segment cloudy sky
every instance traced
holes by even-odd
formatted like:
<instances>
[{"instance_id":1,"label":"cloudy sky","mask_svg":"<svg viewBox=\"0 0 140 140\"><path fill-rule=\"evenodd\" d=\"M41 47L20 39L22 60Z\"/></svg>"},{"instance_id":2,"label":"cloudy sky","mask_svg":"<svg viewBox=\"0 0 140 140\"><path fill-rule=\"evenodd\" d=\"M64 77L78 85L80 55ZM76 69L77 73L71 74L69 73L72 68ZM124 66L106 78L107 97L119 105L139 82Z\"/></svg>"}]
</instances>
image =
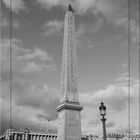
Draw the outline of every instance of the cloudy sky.
<instances>
[{"instance_id":1,"label":"cloudy sky","mask_svg":"<svg viewBox=\"0 0 140 140\"><path fill-rule=\"evenodd\" d=\"M3 131L9 127L10 123L10 96L9 92L10 78L9 72L10 44L10 29L12 32L12 37L11 41L12 47L11 61L12 67L12 90L11 95L12 102L11 123L14 128L28 128L32 130L39 130L44 131L49 129L54 129L57 123L57 115L56 108L59 104L60 88L61 70L63 39L63 27L64 17L68 4L68 0L11 0L11 9L10 6L10 0L1 0L1 49L0 53L1 57L1 95L0 99L1 103L1 131ZM82 129L83 134L102 134L102 127L100 119L99 108L100 102L103 101L107 107L107 133L112 132L118 132L122 133L127 131L129 119L128 88L128 41L129 37L128 32L128 0L71 0L75 12L76 24L76 44L78 52L78 84L80 103L85 107L81 113ZM131 52L130 54L131 66L130 108L130 124L132 132L137 133L139 129L138 123L139 121L139 84L138 73L139 61L138 57L139 27L139 0L131 0L130 23L130 36ZM11 12L12 18L10 19L10 13ZM11 29L10 26L10 21L11 19Z\"/></svg>"}]
</instances>

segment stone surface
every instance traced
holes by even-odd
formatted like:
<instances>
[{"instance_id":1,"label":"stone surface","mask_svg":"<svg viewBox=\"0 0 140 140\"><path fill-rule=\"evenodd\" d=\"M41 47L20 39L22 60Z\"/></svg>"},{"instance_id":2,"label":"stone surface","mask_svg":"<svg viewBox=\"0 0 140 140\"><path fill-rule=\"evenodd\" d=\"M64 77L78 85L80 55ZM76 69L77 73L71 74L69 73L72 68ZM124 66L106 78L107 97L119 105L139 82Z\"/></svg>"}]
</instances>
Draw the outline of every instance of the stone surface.
<instances>
[{"instance_id":1,"label":"stone surface","mask_svg":"<svg viewBox=\"0 0 140 140\"><path fill-rule=\"evenodd\" d=\"M63 106L65 108L61 108L61 109L58 114L58 140L81 140L81 120L80 111L82 107L79 104L79 108L76 106L72 108L71 108L70 104L69 107Z\"/></svg>"},{"instance_id":2,"label":"stone surface","mask_svg":"<svg viewBox=\"0 0 140 140\"><path fill-rule=\"evenodd\" d=\"M58 114L58 128L57 133L58 137L57 140L81 140L82 136L81 135L81 120L80 111L84 108L80 106L79 101L77 86L77 53L75 43L75 18L73 10L70 10L73 8L69 6L68 10L65 15L64 32L63 50L62 67L62 72L61 77L62 75L61 84L61 100L60 104L57 108Z\"/></svg>"},{"instance_id":3,"label":"stone surface","mask_svg":"<svg viewBox=\"0 0 140 140\"><path fill-rule=\"evenodd\" d=\"M79 102L78 98L77 83L77 69L76 71L77 65L77 53L75 45L75 17L73 12L69 11L67 11L65 15L64 32L63 49L62 67L62 71L61 88L61 102L68 101Z\"/></svg>"},{"instance_id":4,"label":"stone surface","mask_svg":"<svg viewBox=\"0 0 140 140\"><path fill-rule=\"evenodd\" d=\"M65 136L66 134L66 140L81 140L81 123L80 112L76 110L65 110L66 118L65 116L66 121L65 119L66 126L65 127L66 131Z\"/></svg>"}]
</instances>

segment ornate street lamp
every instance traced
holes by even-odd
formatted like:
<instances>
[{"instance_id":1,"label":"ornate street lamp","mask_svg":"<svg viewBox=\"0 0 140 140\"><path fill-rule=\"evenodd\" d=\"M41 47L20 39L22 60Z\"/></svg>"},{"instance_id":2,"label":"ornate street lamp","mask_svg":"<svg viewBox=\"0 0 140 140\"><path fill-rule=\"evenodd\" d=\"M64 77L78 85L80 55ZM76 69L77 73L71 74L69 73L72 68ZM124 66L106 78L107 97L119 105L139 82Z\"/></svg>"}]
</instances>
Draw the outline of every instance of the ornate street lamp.
<instances>
[{"instance_id":1,"label":"ornate street lamp","mask_svg":"<svg viewBox=\"0 0 140 140\"><path fill-rule=\"evenodd\" d=\"M101 118L102 116L101 120L103 125L103 136L104 140L106 140L106 128L105 124L106 118L105 119L106 111L106 107L105 107L103 102L101 102L101 106L99 107Z\"/></svg>"},{"instance_id":2,"label":"ornate street lamp","mask_svg":"<svg viewBox=\"0 0 140 140\"><path fill-rule=\"evenodd\" d=\"M25 134L25 138L23 139L28 140L29 140L29 131L26 127Z\"/></svg>"}]
</instances>

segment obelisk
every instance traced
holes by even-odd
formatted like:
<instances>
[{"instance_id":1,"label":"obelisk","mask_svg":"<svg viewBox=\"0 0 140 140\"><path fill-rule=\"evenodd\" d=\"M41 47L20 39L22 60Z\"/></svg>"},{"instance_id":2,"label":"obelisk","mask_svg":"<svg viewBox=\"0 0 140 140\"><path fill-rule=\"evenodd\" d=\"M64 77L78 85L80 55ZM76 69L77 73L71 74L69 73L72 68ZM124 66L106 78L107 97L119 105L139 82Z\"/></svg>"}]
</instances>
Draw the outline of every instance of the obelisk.
<instances>
[{"instance_id":1,"label":"obelisk","mask_svg":"<svg viewBox=\"0 0 140 140\"><path fill-rule=\"evenodd\" d=\"M84 108L79 104L79 100L77 86L77 53L75 43L75 17L74 12L71 5L69 3L68 9L65 15L64 30L63 50L62 65L61 84L61 95L60 104L57 108L58 114L58 128L57 135L58 135L57 139L60 140L81 140L81 120L80 111Z\"/></svg>"}]
</instances>

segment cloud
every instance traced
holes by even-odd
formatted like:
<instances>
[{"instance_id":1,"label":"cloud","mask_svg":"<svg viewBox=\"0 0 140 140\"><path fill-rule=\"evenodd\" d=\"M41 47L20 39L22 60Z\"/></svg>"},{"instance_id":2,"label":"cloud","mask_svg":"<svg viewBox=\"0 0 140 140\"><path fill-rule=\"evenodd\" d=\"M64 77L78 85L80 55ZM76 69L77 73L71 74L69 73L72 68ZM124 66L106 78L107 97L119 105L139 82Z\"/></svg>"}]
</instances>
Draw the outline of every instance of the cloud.
<instances>
[{"instance_id":1,"label":"cloud","mask_svg":"<svg viewBox=\"0 0 140 140\"><path fill-rule=\"evenodd\" d=\"M88 23L84 23L84 22L79 25L76 31L76 44L77 48L93 48L93 40L92 35L93 37L94 33L98 33L99 32L101 28L104 23L104 20L102 18L98 18L93 21L94 22ZM95 40L94 43L95 45Z\"/></svg>"},{"instance_id":2,"label":"cloud","mask_svg":"<svg viewBox=\"0 0 140 140\"><path fill-rule=\"evenodd\" d=\"M25 5L23 0L12 0L14 1L8 0L2 0L2 1L5 5L7 8L11 9L12 12L17 13L21 10L24 10L25 9ZM11 2L11 3L10 4L10 2Z\"/></svg>"},{"instance_id":3,"label":"cloud","mask_svg":"<svg viewBox=\"0 0 140 140\"><path fill-rule=\"evenodd\" d=\"M99 90L93 93L91 92L86 93L82 93L80 96L81 100L81 104L82 103L87 106L97 106L98 103L102 101L103 101L109 105L112 110L118 111L125 110L127 106L128 102L128 96L129 98L128 91L128 76L127 78L125 73L124 75L120 75L120 77L115 80L115 83L110 84L104 89ZM130 95L131 101L135 101L133 100L136 99L138 95L138 84L139 84L138 80L131 78L131 85L130 90L131 94Z\"/></svg>"},{"instance_id":4,"label":"cloud","mask_svg":"<svg viewBox=\"0 0 140 140\"><path fill-rule=\"evenodd\" d=\"M44 8L49 9L53 7L63 5L63 7L66 3L66 1L64 0L47 0L49 1L41 0L37 0L38 3Z\"/></svg>"},{"instance_id":5,"label":"cloud","mask_svg":"<svg viewBox=\"0 0 140 140\"><path fill-rule=\"evenodd\" d=\"M75 43L77 48L85 48L85 42L87 42L87 38L85 36L87 30L87 26L85 24L81 24L81 26L80 24L76 32L76 42Z\"/></svg>"},{"instance_id":6,"label":"cloud","mask_svg":"<svg viewBox=\"0 0 140 140\"><path fill-rule=\"evenodd\" d=\"M57 90L49 87L46 83L46 79L45 82L42 77L46 77L46 70L52 68L52 64L54 66L53 58L45 51L41 50L41 49L36 47L35 49L28 49L24 48L23 42L21 40L13 38L11 41L12 45L12 101L12 125L13 127L22 128L38 129L38 127L44 128L45 129L49 128L54 129L54 126L46 120L42 120L38 116L38 114L42 114L47 116L52 120L56 119L57 116L56 109L59 103L59 99L58 97ZM1 87L2 85L1 91L2 93L0 98L1 102L2 114L3 114L2 119L2 131L9 127L9 117L10 109L9 111L10 101L9 84L10 72L10 40L6 39L2 39L1 43L2 47L0 53L1 61ZM31 64L35 64L32 66L31 68ZM37 78L37 80L33 79ZM30 76L33 75L33 77Z\"/></svg>"},{"instance_id":7,"label":"cloud","mask_svg":"<svg viewBox=\"0 0 140 140\"><path fill-rule=\"evenodd\" d=\"M130 31L133 43L134 42L139 43L139 30L140 30L139 26L139 22L134 19L131 19L130 22Z\"/></svg>"},{"instance_id":8,"label":"cloud","mask_svg":"<svg viewBox=\"0 0 140 140\"><path fill-rule=\"evenodd\" d=\"M82 14L92 9L92 7L93 9L96 4L96 0L85 0L87 1L83 0L74 0L76 1L72 1L74 2L72 3L74 7L75 10L80 14Z\"/></svg>"},{"instance_id":9,"label":"cloud","mask_svg":"<svg viewBox=\"0 0 140 140\"><path fill-rule=\"evenodd\" d=\"M1 22L0 20L1 24L1 27L6 27L10 25L8 19L4 17L1 15L1 20L0 18Z\"/></svg>"},{"instance_id":10,"label":"cloud","mask_svg":"<svg viewBox=\"0 0 140 140\"><path fill-rule=\"evenodd\" d=\"M123 73L125 74L122 74L117 78L111 81L109 85L106 88L102 89L92 92L80 93L80 102L84 108L81 114L83 116L84 114L84 118L82 116L82 129L82 133L89 134L93 134L91 133L98 134L102 134L102 126L100 118L99 109L98 110L101 101L103 101L105 104L107 108L107 116L106 114L107 122L106 120L107 133L121 133L125 132L128 126L128 96L129 98L128 91L128 73ZM139 118L138 115L138 111L139 109L138 104L138 100L139 92L138 94L139 81L136 79L131 77L130 97L131 102L130 105L130 109L131 115L130 113L131 131L134 132L138 132L138 126L137 122Z\"/></svg>"},{"instance_id":11,"label":"cloud","mask_svg":"<svg viewBox=\"0 0 140 140\"><path fill-rule=\"evenodd\" d=\"M49 122L46 120L41 121L43 120L38 119L37 115L40 114L45 115L44 113L37 109L29 108L22 106L17 106L13 101L12 106L11 123L13 128L19 129L20 128L24 129L28 128L30 130L39 130L40 128L47 132L47 131L51 129L51 130L55 130L56 129L55 125L53 121ZM1 119L1 132L4 132L5 130L5 129L9 128L10 124L10 120L9 113L10 113L9 108L9 102L7 100L3 99L1 101L2 108L1 111L2 112Z\"/></svg>"},{"instance_id":12,"label":"cloud","mask_svg":"<svg viewBox=\"0 0 140 140\"><path fill-rule=\"evenodd\" d=\"M89 125L91 125L95 127L96 126L100 124L101 123L100 119L96 119L95 121L93 120L89 122Z\"/></svg>"},{"instance_id":13,"label":"cloud","mask_svg":"<svg viewBox=\"0 0 140 140\"><path fill-rule=\"evenodd\" d=\"M107 122L106 127L108 128L113 127L117 124L115 122L111 121L109 122Z\"/></svg>"},{"instance_id":14,"label":"cloud","mask_svg":"<svg viewBox=\"0 0 140 140\"><path fill-rule=\"evenodd\" d=\"M15 39L13 38L11 42L12 42L12 65L13 71L20 72L25 72L23 73L30 72L36 72L41 71L46 69L55 70L55 65L53 61L53 58L46 52L36 47L35 49L25 49L23 44L21 40ZM10 63L8 58L10 57L10 40L6 39L2 39L2 53L1 55L3 60L2 62L3 68L4 70L7 65L8 67ZM8 62L3 62L6 61Z\"/></svg>"},{"instance_id":15,"label":"cloud","mask_svg":"<svg viewBox=\"0 0 140 140\"><path fill-rule=\"evenodd\" d=\"M45 85L40 81L40 84L33 81L32 82L28 79L27 78L25 79L21 77L20 79L15 78L15 75L11 75L14 76L12 82L12 107L11 105L12 111L11 115L12 117L12 126L16 128L28 128L32 130L41 128L45 130L48 129L55 129L55 121L54 121L57 117L56 107L58 106L59 102L59 98L57 93L58 93L56 89L52 89ZM7 94L4 89L2 92L5 95L0 97L1 103L1 108L2 116L1 121L2 131L10 127L9 126L10 122L9 123L10 117L9 118L10 108L10 94L8 89ZM2 83L5 85L5 89L7 89L7 83L4 83L2 79ZM50 121L51 119L51 122L47 122Z\"/></svg>"},{"instance_id":16,"label":"cloud","mask_svg":"<svg viewBox=\"0 0 140 140\"><path fill-rule=\"evenodd\" d=\"M129 66L128 65L127 63L123 63L122 66L123 67L125 68Z\"/></svg>"},{"instance_id":17,"label":"cloud","mask_svg":"<svg viewBox=\"0 0 140 140\"><path fill-rule=\"evenodd\" d=\"M26 61L26 66L22 71L26 73L26 72L39 71L43 70L44 69L48 69L55 70L55 66L53 62L53 58L46 52L38 48L33 49L35 50L27 50L26 53L22 54L19 56L17 56L18 59L24 61Z\"/></svg>"},{"instance_id":18,"label":"cloud","mask_svg":"<svg viewBox=\"0 0 140 140\"><path fill-rule=\"evenodd\" d=\"M24 48L24 46L21 40L13 38L11 41L12 45L12 100L12 110L15 112L12 112L12 118L14 122L14 127L22 127L37 128L40 124L44 129L46 126L45 124L41 122L37 116L38 113L48 115L51 119L55 119L57 115L55 110L57 105L59 102L57 95L57 93L55 97L56 90L48 88L48 87L43 80L42 80L47 69L50 69L49 66L51 67L53 63L53 58L46 52L38 48L32 49L28 49ZM10 40L6 39L2 39L1 42L2 47L0 53L1 61L1 94L0 98L2 102L1 105L3 117L2 116L2 130L4 130L9 127L9 117L10 95L9 90L10 82L9 77L10 79ZM28 63L30 65L33 63L37 63L32 68L30 67L30 70L26 71L28 67ZM35 76L39 81L39 83L36 83ZM25 114L31 114L28 117ZM19 115L15 116L16 115L18 111ZM37 66L39 69L36 70ZM29 71L31 73L28 75ZM42 74L42 76L38 76L41 74ZM31 75L33 75L32 79ZM40 78L41 80L38 79ZM55 102L56 104L53 103ZM23 112L25 113L24 115ZM25 118L22 117L24 116Z\"/></svg>"},{"instance_id":19,"label":"cloud","mask_svg":"<svg viewBox=\"0 0 140 140\"><path fill-rule=\"evenodd\" d=\"M84 114L84 118L82 118L82 132L88 134L92 133L97 134L101 134L102 132L102 125L100 119L99 108L98 110L101 101L103 101L105 104L107 108L107 113L106 117L107 119L106 124L107 128L107 132L112 133L112 132L116 133L125 132L128 126L128 99L129 95L128 94L128 74L127 72L122 74L117 78L111 81L110 82L106 87L106 88L94 91L91 91L79 94L80 99L80 103L85 107L81 113L82 117ZM138 131L138 126L137 122L139 118L138 119L138 114L139 106L138 108L139 100L138 102L139 92L139 81L136 79L131 77L130 98L131 102L130 103L130 109L131 115L130 113L131 131L139 132ZM135 126L135 129L132 128ZM94 132L93 130L94 127Z\"/></svg>"},{"instance_id":20,"label":"cloud","mask_svg":"<svg viewBox=\"0 0 140 140\"><path fill-rule=\"evenodd\" d=\"M56 110L57 105L58 107L59 102L59 98L56 90L48 88L48 86L40 84L33 84L29 83L25 85L24 86L26 87L21 90L20 86L23 86L21 85L17 85L17 83L14 91L16 95L15 96L15 101L17 105L22 106L30 107L35 109L37 108L42 111L48 114L46 115L51 119L56 119L57 115ZM18 91L22 91L22 93L18 94Z\"/></svg>"},{"instance_id":21,"label":"cloud","mask_svg":"<svg viewBox=\"0 0 140 140\"><path fill-rule=\"evenodd\" d=\"M126 0L105 0L74 0L72 1L71 2L73 7L77 14L83 15L86 13L92 13L93 15L93 17L102 18L101 20L104 20L105 19L109 24L111 23L116 26L121 28L128 29L128 1ZM131 25L131 31L134 36L135 40L137 39L138 40L139 23L138 16L139 18L138 10L139 12L138 0L132 3L131 3L131 15L130 19ZM67 7L69 3L64 0L37 0L38 2L43 8L50 9L53 7L61 6L63 7ZM101 21L101 25L102 25L102 21ZM98 26L100 24L99 22ZM127 31L129 30L125 30Z\"/></svg>"},{"instance_id":22,"label":"cloud","mask_svg":"<svg viewBox=\"0 0 140 140\"><path fill-rule=\"evenodd\" d=\"M126 31L128 35L128 30L130 27L130 33L131 37L130 40L131 38L133 42L138 42L139 40L139 24L137 20L133 18L132 17L129 21L128 18L128 16L126 15L123 17L121 17L119 18L114 21L115 25L122 27L126 30ZM129 24L130 22L130 26L129 28Z\"/></svg>"},{"instance_id":23,"label":"cloud","mask_svg":"<svg viewBox=\"0 0 140 140\"><path fill-rule=\"evenodd\" d=\"M43 27L43 29L47 30L42 34L47 35L53 35L53 34L61 31L62 28L63 30L63 21L53 20L54 21L50 21L46 23Z\"/></svg>"},{"instance_id":24,"label":"cloud","mask_svg":"<svg viewBox=\"0 0 140 140\"><path fill-rule=\"evenodd\" d=\"M75 44L78 49L90 48L94 47L92 45L92 43L90 39L87 34L87 33L91 31L89 31L90 25L80 24L76 32L76 39Z\"/></svg>"},{"instance_id":25,"label":"cloud","mask_svg":"<svg viewBox=\"0 0 140 140\"><path fill-rule=\"evenodd\" d=\"M139 38L139 32L138 34L139 30L139 4L138 0L136 0L136 1L132 3L130 0L131 5L130 6L130 13L127 11L129 10L128 3L127 1L121 2L123 1L121 1L117 3L112 4L111 6L112 10L109 12L113 14L112 15L111 17L110 14L105 14L108 19L109 20L117 26L122 27L125 29L127 34L128 34L128 30L130 27L130 30L131 38L133 42L137 42L138 44ZM117 7L115 10L115 6ZM130 22L130 26L129 28L129 24ZM130 15L130 20L129 18ZM120 8L119 6L120 4Z\"/></svg>"},{"instance_id":26,"label":"cloud","mask_svg":"<svg viewBox=\"0 0 140 140\"><path fill-rule=\"evenodd\" d=\"M90 12L96 14L99 12L101 12L105 15L108 16L112 16L113 18L113 14L117 11L120 11L121 8L124 7L124 6L127 2L127 0L124 0L123 2L120 0L117 1L117 2L114 0L86 0L87 1L83 0L75 0L71 1L71 3L75 11L79 14L83 14L87 12ZM68 1L62 0L47 0L49 1L43 0L37 0L40 5L44 8L49 9L53 7L59 6L66 7L68 6Z\"/></svg>"},{"instance_id":27,"label":"cloud","mask_svg":"<svg viewBox=\"0 0 140 140\"><path fill-rule=\"evenodd\" d=\"M37 114L37 117L38 119L43 121L46 120L50 121L49 117L45 115L41 114Z\"/></svg>"},{"instance_id":28,"label":"cloud","mask_svg":"<svg viewBox=\"0 0 140 140\"><path fill-rule=\"evenodd\" d=\"M41 70L45 69L55 70L55 65L50 65L38 64L34 61L30 62L28 64L28 61L26 66L22 71L25 73L34 72L43 71Z\"/></svg>"},{"instance_id":29,"label":"cloud","mask_svg":"<svg viewBox=\"0 0 140 140\"><path fill-rule=\"evenodd\" d=\"M124 110L127 104L128 103L126 103L128 99L126 98L128 98L127 95L127 88L119 87L113 85L109 85L105 90L100 90L93 94L94 95L85 94L87 95L83 94L81 95L82 97L82 101L80 101L84 103L83 104L91 106L97 106L98 103L102 101L103 101L108 104L108 107L109 105L112 109L117 111Z\"/></svg>"},{"instance_id":30,"label":"cloud","mask_svg":"<svg viewBox=\"0 0 140 140\"><path fill-rule=\"evenodd\" d=\"M92 9L95 4L95 1L97 0L85 0L87 1L81 0L74 0L71 2L74 8L74 10L78 12L79 13L85 13L87 10ZM40 5L44 8L49 9L53 7L59 6L66 7L68 6L68 1L62 0L47 0L49 1L43 0L37 0Z\"/></svg>"},{"instance_id":31,"label":"cloud","mask_svg":"<svg viewBox=\"0 0 140 140\"><path fill-rule=\"evenodd\" d=\"M18 57L20 59L28 60L32 60L37 58L44 61L45 60L51 60L52 59L47 53L42 50L38 48L34 48L36 49L31 52L30 50L30 53L26 53ZM28 52L29 52L29 51L28 50Z\"/></svg>"},{"instance_id":32,"label":"cloud","mask_svg":"<svg viewBox=\"0 0 140 140\"><path fill-rule=\"evenodd\" d=\"M0 27L1 25L1 29L7 29L9 27L10 29L10 23L9 19L5 16L3 12L1 11L0 17L1 16L0 20L1 24ZM12 19L12 24L11 24L13 28L17 29L18 31L20 29L20 25L18 21L14 19Z\"/></svg>"},{"instance_id":33,"label":"cloud","mask_svg":"<svg viewBox=\"0 0 140 140\"><path fill-rule=\"evenodd\" d=\"M12 25L15 29L20 30L21 27L19 22L17 21L19 20L13 20Z\"/></svg>"}]
</instances>

